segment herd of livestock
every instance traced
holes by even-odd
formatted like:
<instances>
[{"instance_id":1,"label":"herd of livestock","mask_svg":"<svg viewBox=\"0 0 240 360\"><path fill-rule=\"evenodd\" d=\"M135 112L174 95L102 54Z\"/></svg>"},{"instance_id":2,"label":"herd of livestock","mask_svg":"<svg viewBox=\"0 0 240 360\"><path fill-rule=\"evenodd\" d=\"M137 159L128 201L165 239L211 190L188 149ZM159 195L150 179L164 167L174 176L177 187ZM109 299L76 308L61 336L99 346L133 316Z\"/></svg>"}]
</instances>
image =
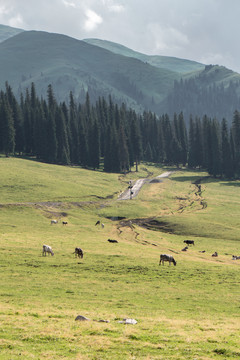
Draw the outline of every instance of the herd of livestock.
<instances>
[{"instance_id":1,"label":"herd of livestock","mask_svg":"<svg viewBox=\"0 0 240 360\"><path fill-rule=\"evenodd\" d=\"M173 263L175 267L177 263L175 260L172 255L165 254L161 254L160 257L159 265L164 264L165 261L169 262L170 266L172 262ZM52 255L53 257L54 253L51 246L47 245L43 245L43 251L41 255L46 256L47 253ZM75 254L75 257L83 258L83 251L80 247L76 247L74 252L72 253ZM194 240L184 240L183 242L187 245L195 245ZM96 226L98 225L104 228L104 224L102 223L98 220L95 225ZM232 260L239 260L240 256L232 255ZM113 243L118 243L118 240L108 239L108 242ZM59 223L58 222L58 220L51 220L51 225ZM214 252L211 257L218 257L218 252ZM187 251L189 246L185 246L182 250L183 251ZM67 225L68 223L69 222L63 221L62 222L63 225ZM205 250L201 251L198 252L205 253Z\"/></svg>"}]
</instances>

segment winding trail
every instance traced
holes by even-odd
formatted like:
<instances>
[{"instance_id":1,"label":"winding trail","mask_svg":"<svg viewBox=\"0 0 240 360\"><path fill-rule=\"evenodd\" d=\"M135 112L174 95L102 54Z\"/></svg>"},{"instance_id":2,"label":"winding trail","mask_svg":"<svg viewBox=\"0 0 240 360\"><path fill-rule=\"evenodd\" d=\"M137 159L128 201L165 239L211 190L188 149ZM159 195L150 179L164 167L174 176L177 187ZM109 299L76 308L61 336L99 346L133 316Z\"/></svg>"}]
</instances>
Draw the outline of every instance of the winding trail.
<instances>
[{"instance_id":1,"label":"winding trail","mask_svg":"<svg viewBox=\"0 0 240 360\"><path fill-rule=\"evenodd\" d=\"M131 189L129 189L129 188L122 193L118 198L118 200L129 200L137 196L142 186L146 183L157 182L161 182L161 179L167 178L174 172L172 171L167 171L169 172L165 172L152 179L140 179L135 182Z\"/></svg>"}]
</instances>

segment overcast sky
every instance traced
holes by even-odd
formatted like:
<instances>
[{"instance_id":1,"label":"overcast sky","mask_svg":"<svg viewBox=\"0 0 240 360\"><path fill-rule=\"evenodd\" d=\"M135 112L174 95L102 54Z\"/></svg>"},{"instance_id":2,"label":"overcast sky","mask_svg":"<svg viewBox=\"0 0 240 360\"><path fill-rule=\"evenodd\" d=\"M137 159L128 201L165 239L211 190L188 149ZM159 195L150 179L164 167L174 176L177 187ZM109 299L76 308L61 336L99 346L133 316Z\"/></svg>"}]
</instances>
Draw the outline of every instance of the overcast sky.
<instances>
[{"instance_id":1,"label":"overcast sky","mask_svg":"<svg viewBox=\"0 0 240 360\"><path fill-rule=\"evenodd\" d=\"M216 64L223 65L240 73L240 48L239 44L240 24L239 18L240 12L240 0L0 0L0 23L3 24L28 30L39 30L64 34L78 39L91 38L98 38L116 42L143 53L178 57L198 61L205 64Z\"/></svg>"}]
</instances>

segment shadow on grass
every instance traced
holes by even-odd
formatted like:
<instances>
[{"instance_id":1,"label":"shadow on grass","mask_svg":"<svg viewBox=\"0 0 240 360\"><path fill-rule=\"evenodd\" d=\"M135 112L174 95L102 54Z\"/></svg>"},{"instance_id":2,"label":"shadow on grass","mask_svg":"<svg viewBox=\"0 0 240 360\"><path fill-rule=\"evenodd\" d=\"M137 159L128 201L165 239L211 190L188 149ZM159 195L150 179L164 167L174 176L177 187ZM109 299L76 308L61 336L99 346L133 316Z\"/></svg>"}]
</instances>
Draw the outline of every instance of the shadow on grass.
<instances>
[{"instance_id":1,"label":"shadow on grass","mask_svg":"<svg viewBox=\"0 0 240 360\"><path fill-rule=\"evenodd\" d=\"M204 176L196 176L198 175L190 176L186 176L182 175L184 176L178 176L173 178L174 181L183 182L190 182L195 183L200 180L201 180L201 184L203 182L215 182L219 180L212 178L209 176L208 175Z\"/></svg>"},{"instance_id":2,"label":"shadow on grass","mask_svg":"<svg viewBox=\"0 0 240 360\"><path fill-rule=\"evenodd\" d=\"M220 185L223 186L229 186L240 187L240 181L238 180L234 180L236 181L230 181L221 183Z\"/></svg>"}]
</instances>

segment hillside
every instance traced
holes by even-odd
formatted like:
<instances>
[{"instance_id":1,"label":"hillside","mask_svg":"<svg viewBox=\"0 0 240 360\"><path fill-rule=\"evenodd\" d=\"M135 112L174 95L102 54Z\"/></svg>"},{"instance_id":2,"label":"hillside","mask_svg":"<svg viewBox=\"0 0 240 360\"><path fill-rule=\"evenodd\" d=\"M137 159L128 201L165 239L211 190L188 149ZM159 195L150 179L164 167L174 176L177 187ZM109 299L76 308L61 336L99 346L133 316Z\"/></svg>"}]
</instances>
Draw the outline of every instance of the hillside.
<instances>
[{"instance_id":1,"label":"hillside","mask_svg":"<svg viewBox=\"0 0 240 360\"><path fill-rule=\"evenodd\" d=\"M24 30L0 24L0 42L2 42L9 38L14 36L24 31Z\"/></svg>"},{"instance_id":2,"label":"hillside","mask_svg":"<svg viewBox=\"0 0 240 360\"><path fill-rule=\"evenodd\" d=\"M6 80L11 84L15 91L22 91L33 82L41 95L45 95L48 83L52 84L58 99L65 100L68 96L71 89L77 98L81 98L81 93L85 94L87 90L97 98L100 94L106 97L110 94L118 102L123 101L134 107L142 108L150 106L153 96L156 102L160 102L168 90L173 87L173 82L179 75L164 69L159 69L136 59L114 54L109 51L63 35L53 34L44 32L28 31L17 35L0 44L0 83L4 84Z\"/></svg>"},{"instance_id":3,"label":"hillside","mask_svg":"<svg viewBox=\"0 0 240 360\"><path fill-rule=\"evenodd\" d=\"M153 177L167 170L141 163L139 174L131 172L124 176L120 174L110 174L73 167L51 165L25 159L0 157L0 205L1 237L0 260L2 273L0 279L1 309L0 313L1 329L0 346L2 359L47 359L92 360L161 359L181 360L198 358L205 359L239 359L239 290L240 260L232 260L232 254L240 255L239 239L240 193L239 181L226 181L213 179L203 172L179 170L162 182L149 182L144 185L137 197L132 200L117 201L118 194L128 187L129 181L148 176ZM178 264L159 265L160 254L171 254ZM51 246L55 256L42 256L43 243ZM195 245L182 252L185 239L194 239ZM134 326L121 323L125 317L138 321ZM75 257L74 250L77 246L83 250L83 258ZM76 321L78 314L90 320ZM195 184L201 180L202 192ZM57 224L51 225L52 218L58 220ZM105 227L95 225L98 219ZM110 243L107 239L114 239L119 243ZM219 257L211 257L216 250Z\"/></svg>"},{"instance_id":4,"label":"hillside","mask_svg":"<svg viewBox=\"0 0 240 360\"><path fill-rule=\"evenodd\" d=\"M239 108L240 98L240 75L222 66L200 64L193 61L163 56L150 56L138 53L119 44L96 39L77 40L64 35L37 31L24 31L1 26L2 38L9 37L0 43L0 87L4 88L6 80L18 96L28 88L34 82L39 96L46 97L47 87L52 84L56 98L58 101L68 100L70 90L78 102L84 102L87 91L93 103L101 96L107 97L111 94L113 101L119 104L125 103L139 112L150 110L160 115L167 113L171 115L182 111L187 120L190 115L200 116L204 114L221 119L225 117L230 123L234 110Z\"/></svg>"},{"instance_id":5,"label":"hillside","mask_svg":"<svg viewBox=\"0 0 240 360\"><path fill-rule=\"evenodd\" d=\"M151 65L162 68L182 74L183 74L195 71L199 71L204 69L205 65L197 62L185 59L181 59L173 57L154 55L148 55L137 52L122 45L112 42L104 40L96 39L84 39L87 43L101 47L106 49L114 53L119 54L124 56L136 58Z\"/></svg>"}]
</instances>

